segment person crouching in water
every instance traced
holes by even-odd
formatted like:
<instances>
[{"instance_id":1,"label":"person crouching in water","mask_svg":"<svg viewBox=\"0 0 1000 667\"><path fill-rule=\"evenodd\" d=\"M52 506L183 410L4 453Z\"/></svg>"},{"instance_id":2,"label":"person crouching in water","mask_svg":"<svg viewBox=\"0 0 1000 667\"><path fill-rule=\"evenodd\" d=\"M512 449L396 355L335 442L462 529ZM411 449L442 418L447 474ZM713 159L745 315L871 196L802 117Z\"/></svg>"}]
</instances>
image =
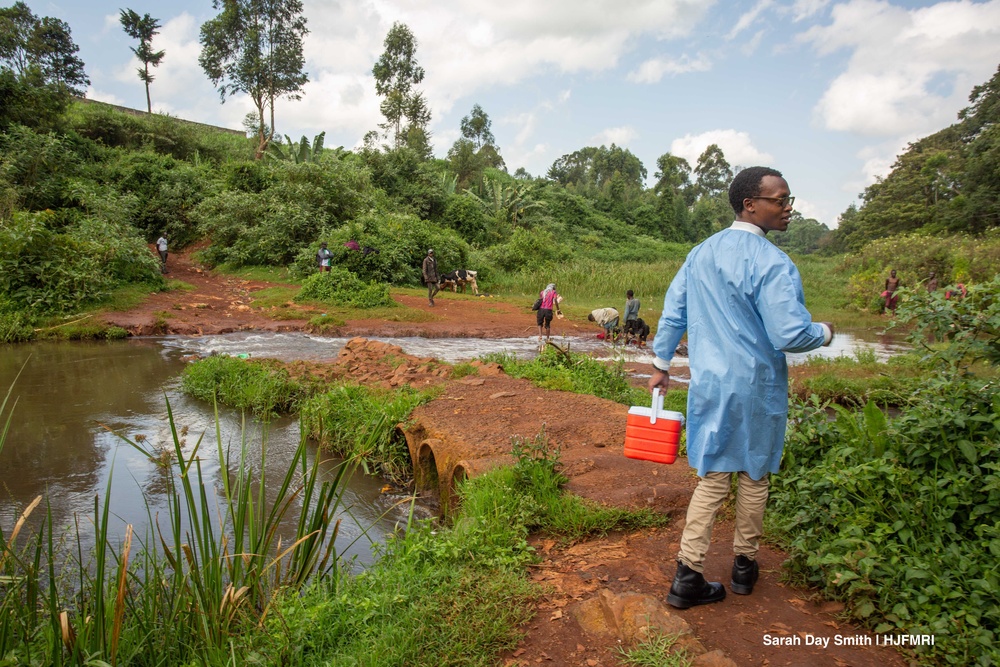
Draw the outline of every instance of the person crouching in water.
<instances>
[{"instance_id":1,"label":"person crouching in water","mask_svg":"<svg viewBox=\"0 0 1000 667\"><path fill-rule=\"evenodd\" d=\"M554 310L558 314L561 319L562 315L560 305L562 299L557 293L555 283L550 283L546 287L539 295L541 302L540 308L536 312L536 320L539 330L539 343L543 343L543 332L545 341L548 342L550 335L550 328Z\"/></svg>"}]
</instances>

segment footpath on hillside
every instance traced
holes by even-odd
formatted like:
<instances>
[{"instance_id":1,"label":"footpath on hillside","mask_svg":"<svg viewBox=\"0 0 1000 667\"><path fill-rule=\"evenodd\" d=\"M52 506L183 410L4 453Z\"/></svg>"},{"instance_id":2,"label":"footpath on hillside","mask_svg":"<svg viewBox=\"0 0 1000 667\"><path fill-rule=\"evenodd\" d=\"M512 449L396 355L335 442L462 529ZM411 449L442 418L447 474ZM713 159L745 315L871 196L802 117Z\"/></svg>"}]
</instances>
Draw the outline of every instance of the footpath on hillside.
<instances>
[{"instance_id":1,"label":"footpath on hillside","mask_svg":"<svg viewBox=\"0 0 1000 667\"><path fill-rule=\"evenodd\" d=\"M535 437L543 423L550 442L561 446L568 491L598 502L625 507L650 507L672 517L668 527L603 537L565 547L540 537L533 542L541 558L529 574L547 589L519 647L503 656L504 665L579 665L591 667L620 665L619 647L645 632L643 624L686 633L685 646L702 654L697 665L900 667L909 663L891 648L877 645L873 635L843 620L843 606L782 583L783 552L766 546L759 555L761 578L751 596L730 595L721 603L679 611L663 605L672 578L686 504L696 480L683 457L671 466L626 459L622 451L626 407L589 396L543 390L494 368L458 380L428 372L428 361L362 341L352 341L338 359L315 365L314 372L372 382L444 383L444 390L436 400L415 410L416 423L434 437L451 439L456 447L474 446L500 452L513 435ZM201 335L246 330L307 331L309 320L277 320L253 306L252 293L275 285L218 275L199 266L187 252L170 256L170 277L188 284L192 289L155 293L134 310L104 314L105 320L138 335L161 334ZM419 322L349 320L331 336L524 337L538 334L527 306L445 293L432 309L422 297L395 297L403 306L428 311ZM723 509L706 565L707 579L729 583L732 533L731 513ZM586 334L592 329L569 318L553 322L553 334Z\"/></svg>"}]
</instances>

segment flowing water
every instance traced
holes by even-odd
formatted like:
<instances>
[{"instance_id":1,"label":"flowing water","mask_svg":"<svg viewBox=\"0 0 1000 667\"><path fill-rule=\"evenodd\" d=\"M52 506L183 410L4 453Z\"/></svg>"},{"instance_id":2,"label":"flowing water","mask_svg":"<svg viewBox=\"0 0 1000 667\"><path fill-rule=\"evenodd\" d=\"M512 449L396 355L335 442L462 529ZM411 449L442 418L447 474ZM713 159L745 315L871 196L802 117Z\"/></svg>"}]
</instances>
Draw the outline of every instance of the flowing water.
<instances>
[{"instance_id":1,"label":"flowing water","mask_svg":"<svg viewBox=\"0 0 1000 667\"><path fill-rule=\"evenodd\" d=\"M239 333L204 337L159 337L107 343L40 343L0 348L0 392L12 385L17 402L0 461L0 527L8 535L21 509L39 494L47 499L56 527L67 532L78 518L85 538L97 498L111 485L111 513L119 530L131 523L141 536L158 512L165 517L165 469L122 441L116 433L143 440L152 450L172 446L166 407L169 400L177 428L181 430L186 455L190 455L198 440L203 471L218 493L221 489L213 406L188 397L179 389L184 355L239 354L288 360L333 360L347 339L298 334ZM357 472L346 487L337 551L361 566L372 561L370 540L377 541L408 517L410 508L401 497L382 493L382 481ZM266 445L266 474L271 485L277 485L300 438L297 419L277 419L265 427L231 410L219 410L223 450L232 458L237 457L244 437L259 463L261 448ZM374 339L401 346L406 353L451 362L469 360L489 352L505 351L523 359L537 355L536 338L491 339L406 337ZM869 349L883 359L903 349L895 339L873 337L851 332L838 332L833 346L810 353L825 356L853 355L857 349ZM562 346L608 358L619 356L630 362L651 363L651 350L613 348L593 336L552 339ZM323 461L324 474L333 477L339 460ZM788 355L791 364L800 362L809 355ZM417 507L417 514L427 516L431 510ZM310 457L328 456L311 448ZM673 363L683 366L687 359L678 356Z\"/></svg>"}]
</instances>

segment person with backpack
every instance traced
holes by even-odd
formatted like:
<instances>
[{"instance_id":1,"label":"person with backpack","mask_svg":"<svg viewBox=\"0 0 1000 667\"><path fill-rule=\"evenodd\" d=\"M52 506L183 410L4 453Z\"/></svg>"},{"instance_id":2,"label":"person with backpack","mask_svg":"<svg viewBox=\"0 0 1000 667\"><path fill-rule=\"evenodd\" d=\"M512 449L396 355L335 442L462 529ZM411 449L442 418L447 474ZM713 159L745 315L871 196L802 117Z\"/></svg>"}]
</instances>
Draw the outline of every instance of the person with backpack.
<instances>
[{"instance_id":1,"label":"person with backpack","mask_svg":"<svg viewBox=\"0 0 1000 667\"><path fill-rule=\"evenodd\" d=\"M548 342L550 335L550 329L554 311L561 319L562 315L560 305L562 298L557 293L555 283L549 283L539 295L538 308L536 311L536 321L539 331L539 345L543 344L543 332L544 334L544 342Z\"/></svg>"}]
</instances>

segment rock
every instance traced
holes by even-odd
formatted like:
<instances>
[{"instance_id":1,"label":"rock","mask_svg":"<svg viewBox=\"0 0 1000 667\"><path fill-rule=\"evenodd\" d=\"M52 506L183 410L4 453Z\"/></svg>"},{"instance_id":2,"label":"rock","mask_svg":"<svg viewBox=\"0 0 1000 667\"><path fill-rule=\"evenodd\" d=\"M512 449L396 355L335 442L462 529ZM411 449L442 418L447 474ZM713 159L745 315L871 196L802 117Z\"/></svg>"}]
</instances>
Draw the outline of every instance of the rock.
<instances>
[{"instance_id":1,"label":"rock","mask_svg":"<svg viewBox=\"0 0 1000 667\"><path fill-rule=\"evenodd\" d=\"M512 397L518 395L514 392L505 391L499 392L489 395L490 400L495 400L499 398Z\"/></svg>"},{"instance_id":2,"label":"rock","mask_svg":"<svg viewBox=\"0 0 1000 667\"><path fill-rule=\"evenodd\" d=\"M570 609L570 614L587 634L608 639L614 638L626 644L644 641L656 635L678 635L674 650L684 650L690 655L702 656L707 651L694 635L689 624L682 617L670 612L665 604L653 596L637 593L616 594L603 588L597 595L581 602ZM731 663L706 663L705 667L711 667L716 664L720 667L728 667ZM728 659L719 652L723 659Z\"/></svg>"},{"instance_id":3,"label":"rock","mask_svg":"<svg viewBox=\"0 0 1000 667\"><path fill-rule=\"evenodd\" d=\"M738 667L736 663L725 655L721 650L716 650L700 655L691 662L691 667Z\"/></svg>"}]
</instances>

